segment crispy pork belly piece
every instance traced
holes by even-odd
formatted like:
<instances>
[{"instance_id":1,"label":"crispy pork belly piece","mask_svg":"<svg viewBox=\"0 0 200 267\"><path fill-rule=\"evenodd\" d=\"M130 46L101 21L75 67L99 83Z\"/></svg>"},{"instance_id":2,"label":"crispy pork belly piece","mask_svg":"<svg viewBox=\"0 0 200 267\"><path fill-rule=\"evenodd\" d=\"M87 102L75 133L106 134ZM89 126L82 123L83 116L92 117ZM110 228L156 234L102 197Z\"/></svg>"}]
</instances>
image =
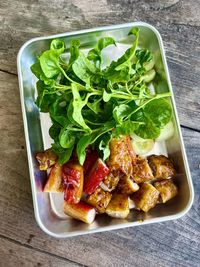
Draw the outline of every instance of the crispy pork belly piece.
<instances>
[{"instance_id":1,"label":"crispy pork belly piece","mask_svg":"<svg viewBox=\"0 0 200 267\"><path fill-rule=\"evenodd\" d=\"M120 172L116 171L112 171L114 172L109 173L108 177L107 175L106 177L100 185L103 190L106 191L110 192L114 190L116 188L121 176L122 176Z\"/></svg>"},{"instance_id":2,"label":"crispy pork belly piece","mask_svg":"<svg viewBox=\"0 0 200 267\"><path fill-rule=\"evenodd\" d=\"M78 163L72 162L68 162L63 165L62 166L62 185L65 191L64 196L65 201L69 202L70 203L78 203L80 200L82 195L83 189L83 179L84 181L83 174L83 167Z\"/></svg>"},{"instance_id":3,"label":"crispy pork belly piece","mask_svg":"<svg viewBox=\"0 0 200 267\"><path fill-rule=\"evenodd\" d=\"M132 195L131 198L134 202L137 209L142 210L145 212L147 212L156 205L159 197L159 192L153 185L144 183L143 185L142 183L139 189L139 190Z\"/></svg>"},{"instance_id":4,"label":"crispy pork belly piece","mask_svg":"<svg viewBox=\"0 0 200 267\"><path fill-rule=\"evenodd\" d=\"M147 160L146 159L139 156L138 155L134 164L133 163L133 168L132 177L135 182L139 184L140 183L152 180L154 177L151 169L149 165Z\"/></svg>"},{"instance_id":5,"label":"crispy pork belly piece","mask_svg":"<svg viewBox=\"0 0 200 267\"><path fill-rule=\"evenodd\" d=\"M86 223L90 224L94 221L96 213L95 209L86 203L82 202L84 201L79 201L81 202L74 204L76 203L69 203L65 201L64 202L64 213L74 218L82 221Z\"/></svg>"},{"instance_id":6,"label":"crispy pork belly piece","mask_svg":"<svg viewBox=\"0 0 200 267\"><path fill-rule=\"evenodd\" d=\"M120 193L115 193L112 197L112 198L109 204L106 209L106 213L110 216L116 218L126 218L128 215L130 211L129 207L129 203L128 196Z\"/></svg>"},{"instance_id":7,"label":"crispy pork belly piece","mask_svg":"<svg viewBox=\"0 0 200 267\"><path fill-rule=\"evenodd\" d=\"M96 162L93 167L88 173L85 177L84 184L84 191L85 193L90 195L90 194L94 193L97 188L104 179L109 173L110 171L109 169L103 161L99 158Z\"/></svg>"},{"instance_id":8,"label":"crispy pork belly piece","mask_svg":"<svg viewBox=\"0 0 200 267\"><path fill-rule=\"evenodd\" d=\"M117 187L117 190L124 194L127 194L128 195L133 193L137 191L139 188L138 184L134 182L131 176L123 176L120 180Z\"/></svg>"},{"instance_id":9,"label":"crispy pork belly piece","mask_svg":"<svg viewBox=\"0 0 200 267\"><path fill-rule=\"evenodd\" d=\"M36 154L36 158L39 164L39 169L42 170L46 170L55 164L57 160L57 155L51 150L53 149L48 149L43 152L40 152Z\"/></svg>"},{"instance_id":10,"label":"crispy pork belly piece","mask_svg":"<svg viewBox=\"0 0 200 267\"><path fill-rule=\"evenodd\" d=\"M51 170L48 179L46 183L43 191L46 192L52 192L54 193L63 192L62 181L62 166L57 163L51 168Z\"/></svg>"},{"instance_id":11,"label":"crispy pork belly piece","mask_svg":"<svg viewBox=\"0 0 200 267\"><path fill-rule=\"evenodd\" d=\"M124 174L129 175L132 173L132 162L134 157L134 153L132 148L131 141L129 136L123 136L118 139L117 138L113 138L110 142L110 156L108 162L107 162L110 169L113 170L119 170L123 172Z\"/></svg>"},{"instance_id":12,"label":"crispy pork belly piece","mask_svg":"<svg viewBox=\"0 0 200 267\"><path fill-rule=\"evenodd\" d=\"M162 155L152 155L148 157L148 161L151 168L153 172L153 174L155 178L168 179L175 175L175 170L173 165L169 158L166 157Z\"/></svg>"},{"instance_id":13,"label":"crispy pork belly piece","mask_svg":"<svg viewBox=\"0 0 200 267\"><path fill-rule=\"evenodd\" d=\"M86 199L86 202L93 206L99 213L104 213L111 199L112 195L111 193L105 191L100 187L98 187L93 194L89 195Z\"/></svg>"},{"instance_id":14,"label":"crispy pork belly piece","mask_svg":"<svg viewBox=\"0 0 200 267\"><path fill-rule=\"evenodd\" d=\"M171 179L169 180L164 180L154 183L155 188L160 192L160 196L163 203L164 203L176 196L178 192L178 188L177 187L173 182Z\"/></svg>"}]
</instances>

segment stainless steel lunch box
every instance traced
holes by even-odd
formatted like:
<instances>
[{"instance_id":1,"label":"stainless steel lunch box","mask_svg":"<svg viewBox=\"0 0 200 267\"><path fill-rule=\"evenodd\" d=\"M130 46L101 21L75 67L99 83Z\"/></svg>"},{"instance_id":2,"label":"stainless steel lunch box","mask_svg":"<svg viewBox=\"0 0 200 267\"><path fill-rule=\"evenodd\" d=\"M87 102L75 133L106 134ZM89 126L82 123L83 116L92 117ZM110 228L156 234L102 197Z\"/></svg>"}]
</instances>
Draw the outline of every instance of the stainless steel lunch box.
<instances>
[{"instance_id":1,"label":"stainless steel lunch box","mask_svg":"<svg viewBox=\"0 0 200 267\"><path fill-rule=\"evenodd\" d=\"M185 214L191 207L194 195L193 187L185 151L178 118L171 84L162 41L160 34L153 26L142 22L135 22L126 24L96 28L92 29L60 34L52 36L35 38L30 40L23 45L19 51L17 60L19 83L26 141L31 183L34 208L36 220L41 228L49 235L60 238L96 232L106 231L121 228L165 221L179 218ZM96 216L95 222L90 225L77 221L63 214L62 208L63 196L58 194L43 193L42 190L43 185L46 180L46 173L39 171L35 158L35 153L42 150L48 146L50 141L48 134L49 120L42 114L40 114L35 102L36 93L35 84L36 80L29 67L35 62L38 55L48 48L52 39L57 38L62 38L69 47L70 40L78 38L81 42L82 50L90 48L97 39L103 36L109 36L114 37L120 47L131 46L130 39L126 37L129 31L134 25L140 28L139 46L147 48L154 53L156 60L155 68L159 74L159 79L154 89L157 92L165 92L170 91L172 94L171 101L173 109L175 132L173 137L164 143L160 144L157 153L167 154L174 162L177 173L175 180L179 188L179 193L175 198L165 204L158 205L153 209L147 213L140 212L132 210L127 219L114 219L104 215Z\"/></svg>"}]
</instances>

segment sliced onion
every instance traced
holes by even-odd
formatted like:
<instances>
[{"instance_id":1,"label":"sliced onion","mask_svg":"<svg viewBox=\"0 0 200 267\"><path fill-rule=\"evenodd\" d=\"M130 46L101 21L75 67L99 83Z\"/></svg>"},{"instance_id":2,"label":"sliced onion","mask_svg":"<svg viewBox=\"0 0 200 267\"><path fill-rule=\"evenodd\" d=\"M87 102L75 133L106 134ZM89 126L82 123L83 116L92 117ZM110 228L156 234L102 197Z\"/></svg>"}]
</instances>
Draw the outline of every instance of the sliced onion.
<instances>
[{"instance_id":1,"label":"sliced onion","mask_svg":"<svg viewBox=\"0 0 200 267\"><path fill-rule=\"evenodd\" d=\"M149 70L151 71L146 72L144 76L143 75L143 80L145 83L149 83L155 78L156 72L154 69Z\"/></svg>"},{"instance_id":2,"label":"sliced onion","mask_svg":"<svg viewBox=\"0 0 200 267\"><path fill-rule=\"evenodd\" d=\"M149 71L154 67L155 63L155 58L153 57L151 61L147 62L144 63L143 66L147 72L148 71Z\"/></svg>"},{"instance_id":3,"label":"sliced onion","mask_svg":"<svg viewBox=\"0 0 200 267\"><path fill-rule=\"evenodd\" d=\"M132 144L134 152L138 155L143 155L147 153L153 149L154 145L154 140L150 139L144 139L140 137L135 134L132 134L131 136L132 140Z\"/></svg>"}]
</instances>

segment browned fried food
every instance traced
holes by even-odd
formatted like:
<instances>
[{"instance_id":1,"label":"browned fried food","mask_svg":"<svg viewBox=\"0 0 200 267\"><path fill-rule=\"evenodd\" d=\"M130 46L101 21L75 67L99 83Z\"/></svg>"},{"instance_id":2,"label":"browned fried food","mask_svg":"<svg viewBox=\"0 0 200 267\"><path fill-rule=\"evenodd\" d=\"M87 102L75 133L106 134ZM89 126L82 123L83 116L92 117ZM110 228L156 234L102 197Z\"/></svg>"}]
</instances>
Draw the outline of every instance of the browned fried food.
<instances>
[{"instance_id":1,"label":"browned fried food","mask_svg":"<svg viewBox=\"0 0 200 267\"><path fill-rule=\"evenodd\" d=\"M49 175L48 179L43 191L46 192L63 192L62 181L62 166L57 163L56 163L52 168Z\"/></svg>"},{"instance_id":2,"label":"browned fried food","mask_svg":"<svg viewBox=\"0 0 200 267\"><path fill-rule=\"evenodd\" d=\"M133 168L132 177L135 182L139 184L140 183L152 180L154 177L151 169L149 165L147 160L146 159L139 156L136 159L135 163L133 164Z\"/></svg>"},{"instance_id":3,"label":"browned fried food","mask_svg":"<svg viewBox=\"0 0 200 267\"><path fill-rule=\"evenodd\" d=\"M53 149L48 149L43 152L37 153L36 158L39 164L39 169L42 170L46 170L55 164L57 159L57 155L51 150Z\"/></svg>"},{"instance_id":4,"label":"browned fried food","mask_svg":"<svg viewBox=\"0 0 200 267\"><path fill-rule=\"evenodd\" d=\"M110 142L110 155L109 159L107 163L111 171L116 170L122 171L123 173L127 175L131 175L132 171L132 162L134 155L134 154L129 136L122 136L121 138L117 139L118 138L113 138Z\"/></svg>"},{"instance_id":5,"label":"browned fried food","mask_svg":"<svg viewBox=\"0 0 200 267\"><path fill-rule=\"evenodd\" d=\"M178 192L178 188L177 187L173 182L171 179L169 180L164 180L154 183L155 188L160 192L160 195L163 203L164 203L176 196Z\"/></svg>"},{"instance_id":6,"label":"browned fried food","mask_svg":"<svg viewBox=\"0 0 200 267\"><path fill-rule=\"evenodd\" d=\"M126 194L128 195L133 193L137 191L139 188L138 184L133 181L132 177L128 176L125 176L121 178L119 184L118 182L117 191L118 189L121 193Z\"/></svg>"},{"instance_id":7,"label":"browned fried food","mask_svg":"<svg viewBox=\"0 0 200 267\"><path fill-rule=\"evenodd\" d=\"M166 157L162 155L152 155L148 157L148 161L151 168L153 172L153 174L155 178L168 179L175 175L175 170L173 165L169 158Z\"/></svg>"},{"instance_id":8,"label":"browned fried food","mask_svg":"<svg viewBox=\"0 0 200 267\"><path fill-rule=\"evenodd\" d=\"M121 173L117 171L114 171L112 172L105 178L101 184L101 187L103 190L111 192L112 191L116 188L121 176Z\"/></svg>"},{"instance_id":9,"label":"browned fried food","mask_svg":"<svg viewBox=\"0 0 200 267\"><path fill-rule=\"evenodd\" d=\"M144 183L145 184L141 184L140 189L131 196L131 198L134 202L136 206L137 209L142 210L145 212L148 212L151 208L155 207L159 197L159 192L153 185Z\"/></svg>"},{"instance_id":10,"label":"browned fried food","mask_svg":"<svg viewBox=\"0 0 200 267\"><path fill-rule=\"evenodd\" d=\"M105 191L100 187L98 187L93 194L89 195L86 199L86 202L91 205L100 213L104 213L111 199L112 195L111 193Z\"/></svg>"},{"instance_id":11,"label":"browned fried food","mask_svg":"<svg viewBox=\"0 0 200 267\"><path fill-rule=\"evenodd\" d=\"M117 218L126 218L128 215L130 211L129 209L129 205L128 196L123 194L117 193L115 193L112 197L112 198L109 204L106 209L106 212L109 216Z\"/></svg>"}]
</instances>

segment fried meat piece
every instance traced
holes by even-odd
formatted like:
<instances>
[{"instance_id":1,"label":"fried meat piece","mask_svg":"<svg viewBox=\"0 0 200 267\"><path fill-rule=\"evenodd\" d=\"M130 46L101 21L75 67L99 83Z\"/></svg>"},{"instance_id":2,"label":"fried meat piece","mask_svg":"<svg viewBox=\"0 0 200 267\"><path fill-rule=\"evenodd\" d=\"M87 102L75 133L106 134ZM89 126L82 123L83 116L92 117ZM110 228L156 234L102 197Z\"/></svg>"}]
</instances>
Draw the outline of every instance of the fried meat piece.
<instances>
[{"instance_id":1,"label":"fried meat piece","mask_svg":"<svg viewBox=\"0 0 200 267\"><path fill-rule=\"evenodd\" d=\"M129 175L132 173L132 162L134 157L134 153L132 147L131 141L129 136L122 136L120 139L114 138L110 141L110 155L109 159L107 163L111 171L114 170L119 170L123 172L124 174Z\"/></svg>"},{"instance_id":2,"label":"fried meat piece","mask_svg":"<svg viewBox=\"0 0 200 267\"><path fill-rule=\"evenodd\" d=\"M55 164L57 160L57 155L51 150L53 149L48 149L43 152L40 152L36 154L36 158L39 164L39 169L42 170L46 170Z\"/></svg>"},{"instance_id":3,"label":"fried meat piece","mask_svg":"<svg viewBox=\"0 0 200 267\"><path fill-rule=\"evenodd\" d=\"M159 192L153 185L144 183L145 184L141 184L140 189L131 196L131 198L134 202L136 206L137 209L142 210L145 212L147 212L156 205L159 197Z\"/></svg>"},{"instance_id":4,"label":"fried meat piece","mask_svg":"<svg viewBox=\"0 0 200 267\"><path fill-rule=\"evenodd\" d=\"M133 162L133 168L132 177L135 182L139 184L140 183L149 181L153 179L154 177L151 169L149 165L147 160L146 159L139 156L138 155L134 164Z\"/></svg>"},{"instance_id":5,"label":"fried meat piece","mask_svg":"<svg viewBox=\"0 0 200 267\"><path fill-rule=\"evenodd\" d=\"M63 192L62 181L62 166L57 163L52 167L52 168L49 175L48 179L46 183L43 191L46 192Z\"/></svg>"},{"instance_id":6,"label":"fried meat piece","mask_svg":"<svg viewBox=\"0 0 200 267\"><path fill-rule=\"evenodd\" d=\"M123 194L117 193L115 193L112 197L112 198L109 204L106 209L106 212L109 216L117 218L126 218L128 215L130 211L129 207L129 203L128 196Z\"/></svg>"},{"instance_id":7,"label":"fried meat piece","mask_svg":"<svg viewBox=\"0 0 200 267\"><path fill-rule=\"evenodd\" d=\"M123 175L121 173L117 171L114 171L110 173L109 174L103 181L100 186L101 186L101 188L105 191L111 192L112 191L116 188L121 176Z\"/></svg>"},{"instance_id":8,"label":"fried meat piece","mask_svg":"<svg viewBox=\"0 0 200 267\"><path fill-rule=\"evenodd\" d=\"M89 195L86 199L86 202L91 205L100 213L104 213L111 199L112 195L111 193L105 191L100 187L98 187L93 194Z\"/></svg>"},{"instance_id":9,"label":"fried meat piece","mask_svg":"<svg viewBox=\"0 0 200 267\"><path fill-rule=\"evenodd\" d=\"M121 193L126 194L128 195L133 193L137 191L139 188L138 184L134 182L131 176L123 176L120 180L118 184L117 188Z\"/></svg>"},{"instance_id":10,"label":"fried meat piece","mask_svg":"<svg viewBox=\"0 0 200 267\"><path fill-rule=\"evenodd\" d=\"M170 178L169 180L164 180L154 183L155 188L160 192L160 196L163 203L164 203L176 196L178 192L178 188L177 187Z\"/></svg>"},{"instance_id":11,"label":"fried meat piece","mask_svg":"<svg viewBox=\"0 0 200 267\"><path fill-rule=\"evenodd\" d=\"M175 175L175 170L173 165L169 158L166 157L162 155L152 155L148 157L148 161L151 168L153 172L153 174L155 178L168 179Z\"/></svg>"}]
</instances>

